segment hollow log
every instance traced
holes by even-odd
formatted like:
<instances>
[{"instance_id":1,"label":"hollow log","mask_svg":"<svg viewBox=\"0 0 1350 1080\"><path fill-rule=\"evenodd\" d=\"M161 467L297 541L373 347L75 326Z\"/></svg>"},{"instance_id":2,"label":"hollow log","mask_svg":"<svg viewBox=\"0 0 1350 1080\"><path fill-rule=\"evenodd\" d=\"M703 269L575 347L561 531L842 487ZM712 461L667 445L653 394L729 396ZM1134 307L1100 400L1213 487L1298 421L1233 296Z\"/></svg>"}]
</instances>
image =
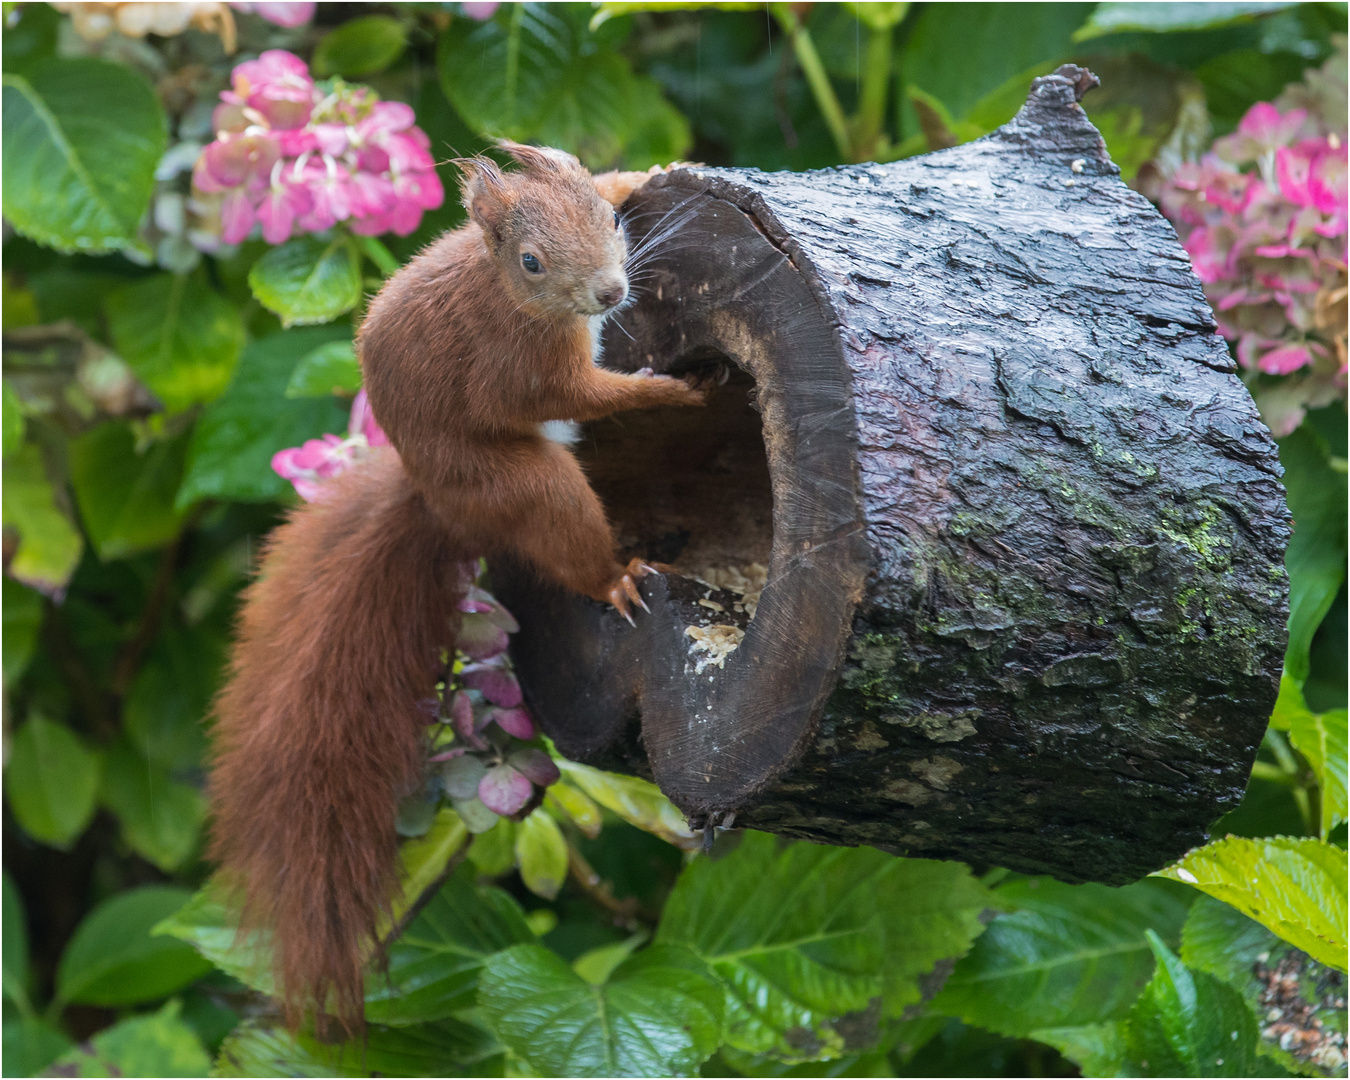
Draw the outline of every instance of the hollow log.
<instances>
[{"instance_id":1,"label":"hollow log","mask_svg":"<svg viewBox=\"0 0 1350 1080\"><path fill-rule=\"evenodd\" d=\"M634 276L642 298L605 331L604 363L616 369L679 373L720 365L731 375L706 408L631 412L587 425L575 449L611 515L623 552L674 566L641 586L650 611L633 630L613 610L541 583L523 566L493 563L494 588L523 624L512 651L530 706L562 752L575 759L652 777L696 827L740 825L823 842L992 864L1073 881L1128 882L1175 859L1241 798L1278 687L1288 614L1283 554L1290 530L1275 446L1235 370L1189 261L1167 221L1125 184L1077 100L1095 77L1069 65L1034 82L1022 112L990 137L918 158L797 174L689 167L654 179L624 208L635 244L657 237L656 255ZM760 597L723 587L756 563L768 568Z\"/></svg>"}]
</instances>

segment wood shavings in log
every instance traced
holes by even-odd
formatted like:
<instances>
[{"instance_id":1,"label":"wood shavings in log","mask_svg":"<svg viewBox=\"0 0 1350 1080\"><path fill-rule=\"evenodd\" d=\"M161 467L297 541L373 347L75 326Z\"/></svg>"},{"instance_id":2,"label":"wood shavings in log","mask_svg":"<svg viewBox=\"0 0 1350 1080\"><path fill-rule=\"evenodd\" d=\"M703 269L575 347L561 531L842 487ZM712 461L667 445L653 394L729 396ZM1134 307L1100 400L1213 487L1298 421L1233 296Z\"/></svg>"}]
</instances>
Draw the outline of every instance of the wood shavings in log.
<instances>
[{"instance_id":1,"label":"wood shavings in log","mask_svg":"<svg viewBox=\"0 0 1350 1080\"><path fill-rule=\"evenodd\" d=\"M685 628L685 634L694 641L690 649L696 654L700 653L705 654L695 661L695 674L701 674L710 666L723 668L727 658L743 640L745 632L741 628L730 625L716 625L705 627L692 625Z\"/></svg>"},{"instance_id":2,"label":"wood shavings in log","mask_svg":"<svg viewBox=\"0 0 1350 1080\"><path fill-rule=\"evenodd\" d=\"M712 589L725 590L739 595L746 614L753 620L762 591L767 583L768 569L766 565L756 562L744 567L708 567L695 572L684 572L683 576L689 577Z\"/></svg>"}]
</instances>

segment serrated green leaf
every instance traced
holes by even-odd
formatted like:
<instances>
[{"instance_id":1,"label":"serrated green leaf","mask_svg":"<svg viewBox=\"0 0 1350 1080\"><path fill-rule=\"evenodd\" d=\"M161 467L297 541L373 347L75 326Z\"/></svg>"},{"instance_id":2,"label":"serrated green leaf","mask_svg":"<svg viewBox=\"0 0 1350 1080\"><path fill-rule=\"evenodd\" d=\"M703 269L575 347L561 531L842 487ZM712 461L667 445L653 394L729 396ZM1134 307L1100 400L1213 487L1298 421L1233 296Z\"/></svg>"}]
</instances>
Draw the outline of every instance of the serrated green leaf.
<instances>
[{"instance_id":1,"label":"serrated green leaf","mask_svg":"<svg viewBox=\"0 0 1350 1080\"><path fill-rule=\"evenodd\" d=\"M1027 1037L1051 1046L1079 1067L1084 1077L1116 1077L1133 1075L1128 1070L1128 1057L1124 1040L1124 1024L1120 1020L1106 1023L1068 1027L1038 1029L1030 1032Z\"/></svg>"},{"instance_id":2,"label":"serrated green leaf","mask_svg":"<svg viewBox=\"0 0 1350 1080\"><path fill-rule=\"evenodd\" d=\"M41 590L49 592L64 588L80 559L82 543L79 533L55 503L52 486L47 476L39 447L27 442L3 462L3 524L15 528L19 535L19 545L7 569L14 577Z\"/></svg>"},{"instance_id":3,"label":"serrated green leaf","mask_svg":"<svg viewBox=\"0 0 1350 1080\"><path fill-rule=\"evenodd\" d=\"M1279 837L1256 839L1231 836L1192 851L1158 875L1188 884L1235 907L1324 964L1346 971L1346 894L1347 864L1345 851L1315 839Z\"/></svg>"},{"instance_id":4,"label":"serrated green leaf","mask_svg":"<svg viewBox=\"0 0 1350 1080\"><path fill-rule=\"evenodd\" d=\"M655 81L635 74L626 59L586 28L591 11L583 5L520 4L503 7L494 19L481 23L457 19L440 38L437 61L442 88L462 117L477 131L564 148L595 168L611 168L622 162L633 168L680 158L690 142L689 124L664 99Z\"/></svg>"},{"instance_id":5,"label":"serrated green leaf","mask_svg":"<svg viewBox=\"0 0 1350 1080\"><path fill-rule=\"evenodd\" d=\"M100 756L87 748L79 737L63 725L35 715L14 734L5 777L5 790L18 823L30 835L44 843L62 849L67 849L83 831L93 816L101 766Z\"/></svg>"},{"instance_id":6,"label":"serrated green leaf","mask_svg":"<svg viewBox=\"0 0 1350 1080\"><path fill-rule=\"evenodd\" d=\"M165 115L152 87L128 65L90 58L42 60L20 75L7 71L3 79L3 215L22 233L57 250L96 253L117 249L131 243L154 188L154 173L166 146Z\"/></svg>"},{"instance_id":7,"label":"serrated green leaf","mask_svg":"<svg viewBox=\"0 0 1350 1080\"><path fill-rule=\"evenodd\" d=\"M370 15L347 20L323 36L314 50L312 65L315 74L321 76L336 74L348 76L361 76L384 70L402 56L406 43L406 31L404 23L388 16Z\"/></svg>"},{"instance_id":8,"label":"serrated green leaf","mask_svg":"<svg viewBox=\"0 0 1350 1080\"><path fill-rule=\"evenodd\" d=\"M147 886L115 895L94 908L80 923L61 957L57 973L57 996L64 1002L108 1006L121 1006L156 1000L186 986L211 969L211 965L188 946L171 938L151 935L152 928L184 907L192 895L185 889L166 886Z\"/></svg>"},{"instance_id":9,"label":"serrated green leaf","mask_svg":"<svg viewBox=\"0 0 1350 1080\"><path fill-rule=\"evenodd\" d=\"M339 340L327 343L305 355L295 367L285 391L287 398L312 397L326 397L340 392L353 394L362 387L362 373L351 342Z\"/></svg>"},{"instance_id":10,"label":"serrated green leaf","mask_svg":"<svg viewBox=\"0 0 1350 1080\"><path fill-rule=\"evenodd\" d=\"M164 545L177 535L183 516L173 505L183 473L186 450L185 437L157 440L138 454L135 436L126 422L114 421L94 427L70 443L70 471L77 504L87 532L101 560L116 559Z\"/></svg>"},{"instance_id":11,"label":"serrated green leaf","mask_svg":"<svg viewBox=\"0 0 1350 1080\"><path fill-rule=\"evenodd\" d=\"M407 912L422 902L428 890L437 887L444 877L453 860L465 850L470 840L469 833L460 817L452 809L443 807L437 811L430 828L421 836L404 841L399 848L399 870L400 888L391 905L390 914L395 925ZM390 932L391 924L382 916L376 935L382 939Z\"/></svg>"},{"instance_id":12,"label":"serrated green leaf","mask_svg":"<svg viewBox=\"0 0 1350 1080\"><path fill-rule=\"evenodd\" d=\"M202 1077L212 1064L197 1035L180 1019L181 1003L175 1000L167 1003L156 1013L123 1020L95 1035L88 1044L76 1048L61 1058L57 1065L74 1071L59 1074L86 1077Z\"/></svg>"},{"instance_id":13,"label":"serrated green leaf","mask_svg":"<svg viewBox=\"0 0 1350 1080\"><path fill-rule=\"evenodd\" d=\"M168 936L188 943L217 968L252 988L270 996L275 993L269 933L253 930L241 938L238 932L238 912L228 901L227 889L213 877L179 910L155 925L150 932L154 936Z\"/></svg>"},{"instance_id":14,"label":"serrated green leaf","mask_svg":"<svg viewBox=\"0 0 1350 1080\"><path fill-rule=\"evenodd\" d=\"M1136 32L1166 33L1211 29L1290 7L1292 3L1264 0L1240 0L1234 2L1173 3L1161 4L1130 2L1101 2L1083 27L1074 34L1074 41L1080 41L1113 33Z\"/></svg>"},{"instance_id":15,"label":"serrated green leaf","mask_svg":"<svg viewBox=\"0 0 1350 1080\"><path fill-rule=\"evenodd\" d=\"M518 824L515 840L515 850L522 879L531 892L550 900L556 896L566 877L568 865L567 844L556 822L543 809L537 809Z\"/></svg>"},{"instance_id":16,"label":"serrated green leaf","mask_svg":"<svg viewBox=\"0 0 1350 1080\"><path fill-rule=\"evenodd\" d=\"M9 382L5 381L3 385L3 456L7 458L22 445L26 427L22 401ZM5 325L11 325L6 317Z\"/></svg>"},{"instance_id":17,"label":"serrated green leaf","mask_svg":"<svg viewBox=\"0 0 1350 1080\"><path fill-rule=\"evenodd\" d=\"M23 673L34 651L43 616L43 600L40 593L7 576L3 580L3 675L6 686L10 686Z\"/></svg>"},{"instance_id":18,"label":"serrated green leaf","mask_svg":"<svg viewBox=\"0 0 1350 1080\"><path fill-rule=\"evenodd\" d=\"M275 313L286 327L328 322L355 307L361 298L360 255L350 238L340 234L327 239L310 235L294 239L267 252L250 270L248 280L254 295L267 309Z\"/></svg>"},{"instance_id":19,"label":"serrated green leaf","mask_svg":"<svg viewBox=\"0 0 1350 1080\"><path fill-rule=\"evenodd\" d=\"M246 339L243 324L236 306L209 286L202 271L189 275L157 274L111 292L105 305L114 346L138 376L172 412L213 400L226 390Z\"/></svg>"},{"instance_id":20,"label":"serrated green leaf","mask_svg":"<svg viewBox=\"0 0 1350 1080\"><path fill-rule=\"evenodd\" d=\"M21 895L7 871L3 876L3 923L0 936L0 944L3 948L3 991L6 997L20 1006L21 1011L27 1014L31 1012L27 990L28 970L28 933Z\"/></svg>"},{"instance_id":21,"label":"serrated green leaf","mask_svg":"<svg viewBox=\"0 0 1350 1080\"><path fill-rule=\"evenodd\" d=\"M1153 958L1144 932L1151 927L1178 941L1190 898L1182 891L1148 880L1118 889L1096 884L1074 886L1040 878L1017 881L995 892L1000 902L1017 909L994 919L930 1004L929 1009L1013 1037L1026 1036L1035 1029L1080 1027L1123 1019L1153 971Z\"/></svg>"},{"instance_id":22,"label":"serrated green leaf","mask_svg":"<svg viewBox=\"0 0 1350 1080\"><path fill-rule=\"evenodd\" d=\"M182 508L204 497L251 502L277 499L292 488L270 468L274 453L329 432L344 431L348 412L332 399L287 399L283 394L297 360L325 343L350 337L350 328L336 325L281 332L251 343L241 355L235 375L225 395L209 405L194 428L189 446L187 471L176 502Z\"/></svg>"},{"instance_id":23,"label":"serrated green leaf","mask_svg":"<svg viewBox=\"0 0 1350 1080\"><path fill-rule=\"evenodd\" d=\"M480 981L479 1010L501 1041L542 1075L623 1077L689 1075L715 1050L721 1033L722 991L703 963L689 949L656 945L621 964L602 987L589 985L553 952L539 944L521 944L489 958Z\"/></svg>"},{"instance_id":24,"label":"serrated green leaf","mask_svg":"<svg viewBox=\"0 0 1350 1080\"><path fill-rule=\"evenodd\" d=\"M1132 1009L1125 1025L1125 1043L1131 1062L1140 1075L1154 1077L1199 1076L1224 1076L1243 1077L1263 1075L1256 1053L1256 1021L1237 992L1208 974L1190 971L1150 930L1148 936L1158 962L1156 972Z\"/></svg>"},{"instance_id":25,"label":"serrated green leaf","mask_svg":"<svg viewBox=\"0 0 1350 1080\"><path fill-rule=\"evenodd\" d=\"M1308 761L1317 776L1320 800L1320 836L1325 841L1337 824L1347 821L1347 710L1342 708L1317 715L1306 710L1293 716L1289 732L1290 742Z\"/></svg>"},{"instance_id":26,"label":"serrated green leaf","mask_svg":"<svg viewBox=\"0 0 1350 1080\"><path fill-rule=\"evenodd\" d=\"M33 1017L6 1018L3 1025L3 1062L6 1075L20 1077L31 1077L40 1075L56 1060L71 1049L73 1043L65 1034L44 1021Z\"/></svg>"},{"instance_id":27,"label":"serrated green leaf","mask_svg":"<svg viewBox=\"0 0 1350 1080\"><path fill-rule=\"evenodd\" d=\"M122 838L132 849L165 872L179 868L195 850L206 815L206 801L197 789L170 779L168 773L144 757L125 739L119 739L106 751L99 799L119 820Z\"/></svg>"},{"instance_id":28,"label":"serrated green leaf","mask_svg":"<svg viewBox=\"0 0 1350 1080\"><path fill-rule=\"evenodd\" d=\"M573 762L554 758L564 778L602 806L610 810L631 824L682 848L689 849L697 845L698 841L688 827L683 815L669 802L656 785L639 778L606 772Z\"/></svg>"},{"instance_id":29,"label":"serrated green leaf","mask_svg":"<svg viewBox=\"0 0 1350 1080\"><path fill-rule=\"evenodd\" d=\"M488 956L512 945L534 940L518 903L501 889L476 887L473 867L467 864L458 869L389 950L387 976L378 972L367 977L366 1014L370 1023L407 1024L436 1020L473 1006L480 969Z\"/></svg>"},{"instance_id":30,"label":"serrated green leaf","mask_svg":"<svg viewBox=\"0 0 1350 1080\"><path fill-rule=\"evenodd\" d=\"M667 903L656 941L691 947L725 984L727 998L727 1042L736 1049L791 1058L836 1057L845 1046L838 1021L848 1014L868 1009L880 997L889 1016L920 999L918 979L942 959L962 956L981 931L980 913L995 902L961 864L891 857L869 848L841 849L798 842L780 850L773 836L747 832L738 848L719 860L698 860L685 869Z\"/></svg>"},{"instance_id":31,"label":"serrated green leaf","mask_svg":"<svg viewBox=\"0 0 1350 1080\"><path fill-rule=\"evenodd\" d=\"M1289 641L1285 661L1285 670L1301 686L1310 672L1310 643L1345 579L1347 554L1347 478L1345 472L1332 469L1326 444L1308 422L1279 442L1288 504L1294 519L1294 532L1284 558L1290 581Z\"/></svg>"},{"instance_id":32,"label":"serrated green leaf","mask_svg":"<svg viewBox=\"0 0 1350 1080\"><path fill-rule=\"evenodd\" d=\"M622 941L591 949L576 958L572 964L572 969L590 985L603 985L608 979L613 971L630 956L639 947L644 944L650 935L645 931L638 931Z\"/></svg>"}]
</instances>

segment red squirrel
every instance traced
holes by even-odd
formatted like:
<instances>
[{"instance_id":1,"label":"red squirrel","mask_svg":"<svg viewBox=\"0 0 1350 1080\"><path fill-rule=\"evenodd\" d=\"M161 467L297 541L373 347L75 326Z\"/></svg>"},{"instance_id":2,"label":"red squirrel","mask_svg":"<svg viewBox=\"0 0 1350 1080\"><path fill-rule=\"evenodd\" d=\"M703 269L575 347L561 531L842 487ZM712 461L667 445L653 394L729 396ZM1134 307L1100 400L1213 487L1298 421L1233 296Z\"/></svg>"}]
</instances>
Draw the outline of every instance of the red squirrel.
<instances>
[{"instance_id":1,"label":"red squirrel","mask_svg":"<svg viewBox=\"0 0 1350 1080\"><path fill-rule=\"evenodd\" d=\"M521 168L504 172L486 158L462 160L462 197L470 222L433 242L386 282L359 327L357 345L370 405L391 443L328 483L320 500L299 506L268 539L256 581L247 590L226 684L216 703L210 790L214 817L210 853L243 897L244 925L272 931L277 990L289 1026L298 1026L307 1011L333 1015L351 1033L363 1026L363 969L397 885L396 805L423 776L427 715L419 703L434 695L442 650L451 646L462 592L457 566L463 560L509 551L568 589L614 606L631 621L631 606L643 605L633 579L651 570L636 560L621 567L605 512L570 451L540 432L547 421L588 421L625 409L704 403L704 383L647 373L621 374L596 367L599 325L628 299L626 238L615 207L649 177L642 173L589 174L574 156L559 151L501 143Z\"/></svg>"}]
</instances>

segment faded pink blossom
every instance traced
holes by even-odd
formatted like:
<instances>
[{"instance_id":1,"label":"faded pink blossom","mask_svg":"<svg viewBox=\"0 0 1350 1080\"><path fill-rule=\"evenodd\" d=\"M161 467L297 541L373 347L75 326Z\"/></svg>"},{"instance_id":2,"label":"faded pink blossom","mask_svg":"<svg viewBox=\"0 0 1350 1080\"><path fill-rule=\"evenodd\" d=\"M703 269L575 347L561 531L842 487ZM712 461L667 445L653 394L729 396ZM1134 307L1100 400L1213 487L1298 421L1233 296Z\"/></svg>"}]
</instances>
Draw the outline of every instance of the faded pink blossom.
<instances>
[{"instance_id":1,"label":"faded pink blossom","mask_svg":"<svg viewBox=\"0 0 1350 1080\"><path fill-rule=\"evenodd\" d=\"M1258 369L1270 375L1286 375L1306 366L1312 362L1312 356L1307 347L1300 345L1284 345L1263 354L1257 362Z\"/></svg>"},{"instance_id":2,"label":"faded pink blossom","mask_svg":"<svg viewBox=\"0 0 1350 1080\"><path fill-rule=\"evenodd\" d=\"M467 665L462 673L462 679L465 686L470 689L479 691L488 702L506 708L516 708L523 702L521 689L514 675L499 662L480 662Z\"/></svg>"},{"instance_id":3,"label":"faded pink blossom","mask_svg":"<svg viewBox=\"0 0 1350 1080\"><path fill-rule=\"evenodd\" d=\"M510 765L540 787L546 787L560 780L560 773L556 765L547 753L535 748L527 748L513 752L507 760Z\"/></svg>"},{"instance_id":4,"label":"faded pink blossom","mask_svg":"<svg viewBox=\"0 0 1350 1080\"><path fill-rule=\"evenodd\" d=\"M496 708L489 711L487 718L489 722L494 722L507 733L519 739L528 740L534 738L537 733L535 726L527 710L522 707L508 709Z\"/></svg>"},{"instance_id":5,"label":"faded pink blossom","mask_svg":"<svg viewBox=\"0 0 1350 1080\"><path fill-rule=\"evenodd\" d=\"M290 2L231 2L230 7L241 13L254 14L276 25L287 28L292 28L300 26L311 21L315 13L316 3L294 0Z\"/></svg>"},{"instance_id":6,"label":"faded pink blossom","mask_svg":"<svg viewBox=\"0 0 1350 1080\"><path fill-rule=\"evenodd\" d=\"M510 765L502 764L489 769L478 785L478 797L487 808L503 816L515 814L529 802L535 792L532 781Z\"/></svg>"},{"instance_id":7,"label":"faded pink blossom","mask_svg":"<svg viewBox=\"0 0 1350 1080\"><path fill-rule=\"evenodd\" d=\"M464 15L481 22L490 19L500 6L500 2L466 2L460 4L460 9Z\"/></svg>"}]
</instances>

